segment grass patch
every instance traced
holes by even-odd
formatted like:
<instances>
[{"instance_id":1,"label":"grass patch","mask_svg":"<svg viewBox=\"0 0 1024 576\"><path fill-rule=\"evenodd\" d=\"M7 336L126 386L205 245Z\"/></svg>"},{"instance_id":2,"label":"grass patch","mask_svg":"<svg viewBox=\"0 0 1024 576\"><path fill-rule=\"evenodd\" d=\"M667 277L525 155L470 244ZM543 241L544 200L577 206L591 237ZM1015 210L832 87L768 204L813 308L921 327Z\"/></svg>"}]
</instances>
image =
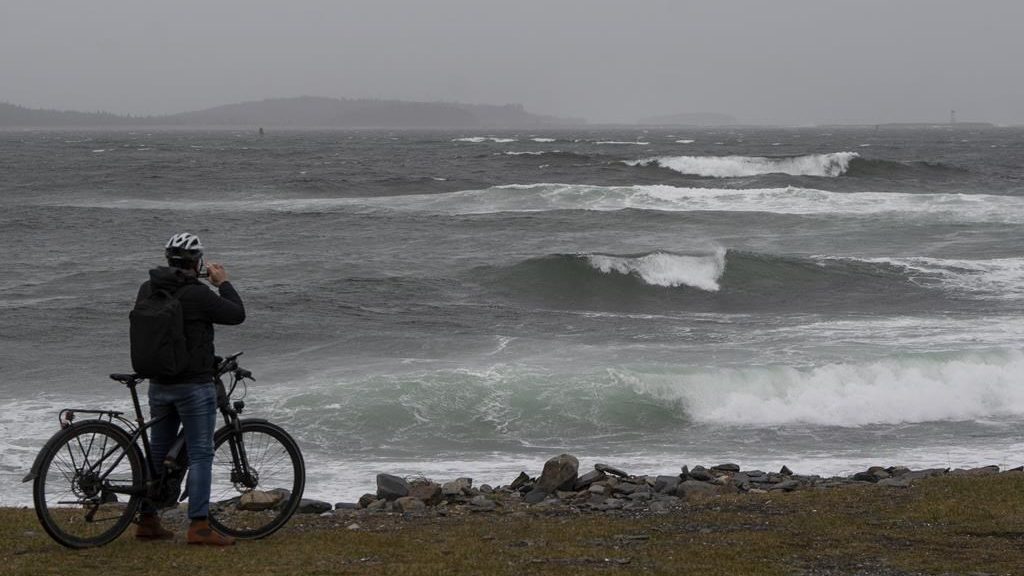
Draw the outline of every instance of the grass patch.
<instances>
[{"instance_id":1,"label":"grass patch","mask_svg":"<svg viewBox=\"0 0 1024 576\"><path fill-rule=\"evenodd\" d=\"M428 575L433 574L679 574L700 571L722 574L782 575L787 574L1019 574L1024 572L1024 474L1010 473L981 477L941 477L923 481L906 490L868 486L755 495L733 495L686 503L682 509L665 515L631 517L561 512L473 513L407 518L386 515L336 518L297 517L283 530L267 540L243 542L229 549L187 547L181 537L172 542L140 543L127 534L104 548L81 551L65 550L45 536L31 509L0 509L0 560L5 574L59 574L63 576L128 573L229 575L330 574ZM362 526L358 532L345 528L354 521Z\"/></svg>"}]
</instances>

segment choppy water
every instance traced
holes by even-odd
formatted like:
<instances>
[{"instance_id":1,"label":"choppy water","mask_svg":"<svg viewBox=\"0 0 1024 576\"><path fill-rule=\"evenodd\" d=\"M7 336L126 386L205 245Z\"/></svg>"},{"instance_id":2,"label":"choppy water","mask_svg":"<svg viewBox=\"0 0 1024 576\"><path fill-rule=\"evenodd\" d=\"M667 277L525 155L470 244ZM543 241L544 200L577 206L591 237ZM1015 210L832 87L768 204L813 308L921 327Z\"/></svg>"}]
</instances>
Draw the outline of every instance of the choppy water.
<instances>
[{"instance_id":1,"label":"choppy water","mask_svg":"<svg viewBox=\"0 0 1024 576\"><path fill-rule=\"evenodd\" d=\"M30 489L18 483L41 444L56 428L56 409L72 405L129 407L123 390L104 374L127 370L127 310L168 236L184 229L201 235L211 260L224 262L248 307L245 325L217 330L219 351L246 350L245 363L260 378L247 399L251 413L283 423L301 440L310 467L310 495L341 498L372 490L374 472L419 473L443 479L468 473L482 482L505 482L562 450L645 472L673 471L681 464L729 462L810 473L842 473L878 463L920 466L1019 465L1022 457L1024 294L1024 130L795 130L478 133L284 132L265 135L225 132L0 132L0 245L5 246L0 291L0 503L27 503Z\"/></svg>"}]
</instances>

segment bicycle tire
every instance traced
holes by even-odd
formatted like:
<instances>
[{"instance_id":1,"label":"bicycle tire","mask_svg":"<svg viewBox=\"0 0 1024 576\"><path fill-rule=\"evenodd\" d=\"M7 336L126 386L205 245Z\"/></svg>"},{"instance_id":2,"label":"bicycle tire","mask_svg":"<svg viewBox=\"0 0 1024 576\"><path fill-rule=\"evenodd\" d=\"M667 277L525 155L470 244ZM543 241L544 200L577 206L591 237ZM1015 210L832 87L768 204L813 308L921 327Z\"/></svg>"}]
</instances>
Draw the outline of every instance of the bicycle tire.
<instances>
[{"instance_id":1,"label":"bicycle tire","mask_svg":"<svg viewBox=\"0 0 1024 576\"><path fill-rule=\"evenodd\" d=\"M224 534L243 539L258 539L268 536L284 526L299 507L305 484L305 468L300 449L292 437L282 428L265 420L246 419L240 421L241 439L249 466L256 474L251 485L243 485L231 451L231 440L239 438L234 429L226 426L216 432L215 441L209 520L213 528Z\"/></svg>"},{"instance_id":2,"label":"bicycle tire","mask_svg":"<svg viewBox=\"0 0 1024 576\"><path fill-rule=\"evenodd\" d=\"M105 545L120 536L133 520L142 499L141 495L110 491L110 487L130 491L144 484L144 462L138 448L121 428L108 422L90 420L76 423L54 435L43 448L37 474L33 486L33 499L37 516L44 530L62 546L79 549Z\"/></svg>"}]
</instances>

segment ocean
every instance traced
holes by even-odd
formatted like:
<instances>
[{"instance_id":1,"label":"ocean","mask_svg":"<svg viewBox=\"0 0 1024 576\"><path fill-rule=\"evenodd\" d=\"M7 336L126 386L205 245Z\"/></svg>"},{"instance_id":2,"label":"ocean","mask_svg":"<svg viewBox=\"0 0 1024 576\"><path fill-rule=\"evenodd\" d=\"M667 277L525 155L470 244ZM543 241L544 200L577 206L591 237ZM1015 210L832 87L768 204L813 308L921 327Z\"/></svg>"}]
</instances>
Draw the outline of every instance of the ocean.
<instances>
[{"instance_id":1,"label":"ocean","mask_svg":"<svg viewBox=\"0 0 1024 576\"><path fill-rule=\"evenodd\" d=\"M44 131L0 132L0 315L0 505L30 504L31 486L20 482L66 406L131 410L126 390L106 375L129 370L127 314L149 267L161 264L163 243L175 232L189 231L203 238L208 260L224 263L248 310L243 326L217 328L218 352L237 352L258 380L248 389L246 414L281 423L298 439L307 461L308 496L345 501L374 490L377 472L504 485L521 470L536 475L547 458L568 451L586 467L600 461L637 473L677 473L681 465L733 463L749 468L827 475L852 473L873 465L924 467L1016 466L1024 463L1024 350L1024 129L946 128L632 129L475 132L283 131Z\"/></svg>"}]
</instances>

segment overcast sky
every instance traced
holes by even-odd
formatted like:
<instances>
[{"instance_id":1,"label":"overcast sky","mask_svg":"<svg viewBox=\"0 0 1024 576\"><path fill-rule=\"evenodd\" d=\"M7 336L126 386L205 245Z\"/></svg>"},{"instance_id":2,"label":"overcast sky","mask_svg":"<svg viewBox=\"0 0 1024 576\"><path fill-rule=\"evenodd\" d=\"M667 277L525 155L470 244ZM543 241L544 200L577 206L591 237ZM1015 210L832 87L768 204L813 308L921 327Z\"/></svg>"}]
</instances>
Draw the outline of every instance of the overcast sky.
<instances>
[{"instance_id":1,"label":"overcast sky","mask_svg":"<svg viewBox=\"0 0 1024 576\"><path fill-rule=\"evenodd\" d=\"M959 119L1024 124L1024 0L619 0L287 0L176 0L168 3L139 0L0 0L0 100L27 106L139 114L179 112L246 100L302 95L524 104L531 112L584 117L593 122L633 121L646 116L691 112L729 113L744 121L798 124L832 122L945 121L954 107Z\"/></svg>"}]
</instances>

